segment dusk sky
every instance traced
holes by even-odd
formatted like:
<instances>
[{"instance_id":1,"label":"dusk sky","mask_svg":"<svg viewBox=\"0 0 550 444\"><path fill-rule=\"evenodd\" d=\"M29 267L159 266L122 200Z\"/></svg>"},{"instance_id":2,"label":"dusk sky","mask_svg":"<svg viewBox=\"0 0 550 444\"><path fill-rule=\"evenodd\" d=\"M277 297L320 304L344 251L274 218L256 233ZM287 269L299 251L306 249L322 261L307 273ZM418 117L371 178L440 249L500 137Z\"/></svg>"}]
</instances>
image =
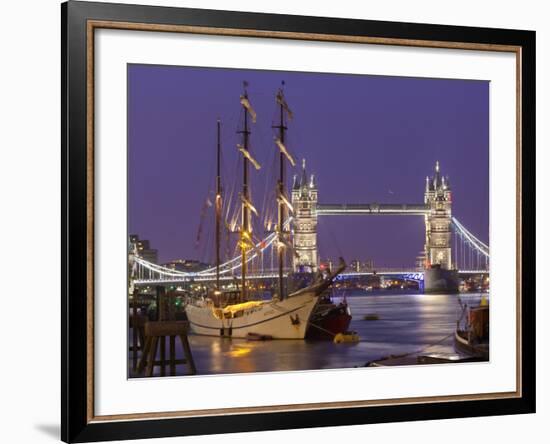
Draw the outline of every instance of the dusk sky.
<instances>
[{"instance_id":1,"label":"dusk sky","mask_svg":"<svg viewBox=\"0 0 550 444\"><path fill-rule=\"evenodd\" d=\"M128 65L129 232L150 240L152 247L158 249L160 263L178 258L210 260L213 252L194 247L202 209L209 190L214 188L216 136L216 119L221 118L226 190L236 171L232 170L239 156L236 145L240 141L236 133L241 113L239 101L243 80L248 81L249 98L258 116L257 124L252 125L251 150L263 167L259 172L253 171L254 198L260 210L263 190L275 187L270 169L276 152L271 126L276 115L275 93L285 80L285 96L295 116L289 124L287 147L297 159L306 158L308 173L314 173L317 179L320 203L422 203L426 175L432 175L435 162L439 159L442 174L449 176L453 195L453 214L475 235L488 244L489 232L489 82L483 81L414 78L140 65ZM418 216L327 216L319 220L318 238L321 258L344 256L347 261L373 259L378 266L410 266L424 246L424 220ZM293 170L287 169L289 178L300 171L298 164ZM213 216L209 211L205 217L210 221Z\"/></svg>"}]
</instances>

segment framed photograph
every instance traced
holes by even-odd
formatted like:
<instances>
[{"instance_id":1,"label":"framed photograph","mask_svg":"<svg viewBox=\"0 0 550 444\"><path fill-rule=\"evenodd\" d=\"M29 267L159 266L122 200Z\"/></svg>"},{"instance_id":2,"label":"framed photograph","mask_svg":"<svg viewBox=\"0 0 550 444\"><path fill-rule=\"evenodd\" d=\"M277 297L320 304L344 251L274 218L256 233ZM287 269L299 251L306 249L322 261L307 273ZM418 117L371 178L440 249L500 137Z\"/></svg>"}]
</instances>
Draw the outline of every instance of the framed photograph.
<instances>
[{"instance_id":1,"label":"framed photograph","mask_svg":"<svg viewBox=\"0 0 550 444\"><path fill-rule=\"evenodd\" d=\"M62 5L62 234L62 440L80 442L526 413L535 412L535 32L525 31L68 1Z\"/></svg>"}]
</instances>

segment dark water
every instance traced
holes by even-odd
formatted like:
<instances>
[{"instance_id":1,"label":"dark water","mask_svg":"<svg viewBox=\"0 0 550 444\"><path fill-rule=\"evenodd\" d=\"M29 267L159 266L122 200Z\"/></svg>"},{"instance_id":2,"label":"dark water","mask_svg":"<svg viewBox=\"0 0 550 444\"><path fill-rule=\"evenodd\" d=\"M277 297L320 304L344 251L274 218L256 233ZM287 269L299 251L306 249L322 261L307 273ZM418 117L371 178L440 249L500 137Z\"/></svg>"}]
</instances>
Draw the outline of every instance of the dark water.
<instances>
[{"instance_id":1,"label":"dark water","mask_svg":"<svg viewBox=\"0 0 550 444\"><path fill-rule=\"evenodd\" d=\"M455 353L452 336L460 313L458 298L469 305L478 305L482 294L438 295L412 294L391 294L387 293L371 294L355 292L346 294L346 298L351 309L353 318L349 328L360 335L360 342L352 344L337 344L327 341L280 340L258 342L241 339L216 338L190 335L189 339L198 374L210 374L325 369L364 366L367 362L393 354L414 353ZM378 314L379 320L362 320L366 314ZM177 374L184 374L184 369L179 365ZM181 347L178 342L177 354L181 357ZM338 301L343 296L336 296L333 300Z\"/></svg>"}]
</instances>

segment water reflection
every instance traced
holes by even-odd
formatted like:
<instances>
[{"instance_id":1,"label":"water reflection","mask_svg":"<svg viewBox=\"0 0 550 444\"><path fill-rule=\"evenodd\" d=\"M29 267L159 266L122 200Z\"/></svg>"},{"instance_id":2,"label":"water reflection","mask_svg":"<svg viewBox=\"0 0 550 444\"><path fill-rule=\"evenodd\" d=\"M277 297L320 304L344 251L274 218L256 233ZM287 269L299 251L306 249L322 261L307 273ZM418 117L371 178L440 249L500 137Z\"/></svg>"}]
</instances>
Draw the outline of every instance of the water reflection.
<instances>
[{"instance_id":1,"label":"water reflection","mask_svg":"<svg viewBox=\"0 0 550 444\"><path fill-rule=\"evenodd\" d=\"M198 374L211 374L347 368L363 366L366 362L390 355L414 352L421 349L430 353L454 353L453 334L460 311L459 298L469 305L478 305L482 294L439 295L411 294L371 294L361 293L347 293L346 298L351 308L353 316L350 328L359 334L361 342L353 344L335 344L329 341L282 340L272 341L248 341L241 339L232 339L191 335L189 339ZM378 320L364 320L366 314L378 314ZM179 372L185 371L178 367Z\"/></svg>"}]
</instances>

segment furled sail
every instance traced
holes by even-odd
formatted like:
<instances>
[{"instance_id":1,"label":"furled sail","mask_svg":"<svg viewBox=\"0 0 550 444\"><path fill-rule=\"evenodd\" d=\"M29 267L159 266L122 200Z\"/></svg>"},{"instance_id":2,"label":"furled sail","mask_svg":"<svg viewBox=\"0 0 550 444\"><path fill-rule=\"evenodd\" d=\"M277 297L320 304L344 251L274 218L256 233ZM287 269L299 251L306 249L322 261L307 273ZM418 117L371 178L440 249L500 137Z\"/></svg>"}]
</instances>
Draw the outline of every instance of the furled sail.
<instances>
[{"instance_id":1,"label":"furled sail","mask_svg":"<svg viewBox=\"0 0 550 444\"><path fill-rule=\"evenodd\" d=\"M256 170L259 170L261 167L261 165L254 159L249 151L244 148L241 144L237 144L237 147L242 154L252 163Z\"/></svg>"},{"instance_id":2,"label":"furled sail","mask_svg":"<svg viewBox=\"0 0 550 444\"><path fill-rule=\"evenodd\" d=\"M256 209L248 199L241 195L241 200L244 205L257 216L258 216L258 213Z\"/></svg>"},{"instance_id":3,"label":"furled sail","mask_svg":"<svg viewBox=\"0 0 550 444\"><path fill-rule=\"evenodd\" d=\"M283 153L285 155L291 164L293 166L297 165L294 159L290 153L288 151L286 147L279 138L275 138L275 142L276 144L279 148L282 154Z\"/></svg>"},{"instance_id":4,"label":"furled sail","mask_svg":"<svg viewBox=\"0 0 550 444\"><path fill-rule=\"evenodd\" d=\"M286 205L287 208L292 212L294 211L292 205L288 199L285 195L280 193L277 198L279 202L280 202Z\"/></svg>"},{"instance_id":5,"label":"furled sail","mask_svg":"<svg viewBox=\"0 0 550 444\"><path fill-rule=\"evenodd\" d=\"M256 121L257 116L255 111L252 107L247 97L243 96L240 97L240 102L246 109L250 115L254 124Z\"/></svg>"},{"instance_id":6,"label":"furled sail","mask_svg":"<svg viewBox=\"0 0 550 444\"><path fill-rule=\"evenodd\" d=\"M287 114L289 119L292 120L293 116L293 114L288 105L281 90L279 90L276 97L277 103L283 107Z\"/></svg>"}]
</instances>

